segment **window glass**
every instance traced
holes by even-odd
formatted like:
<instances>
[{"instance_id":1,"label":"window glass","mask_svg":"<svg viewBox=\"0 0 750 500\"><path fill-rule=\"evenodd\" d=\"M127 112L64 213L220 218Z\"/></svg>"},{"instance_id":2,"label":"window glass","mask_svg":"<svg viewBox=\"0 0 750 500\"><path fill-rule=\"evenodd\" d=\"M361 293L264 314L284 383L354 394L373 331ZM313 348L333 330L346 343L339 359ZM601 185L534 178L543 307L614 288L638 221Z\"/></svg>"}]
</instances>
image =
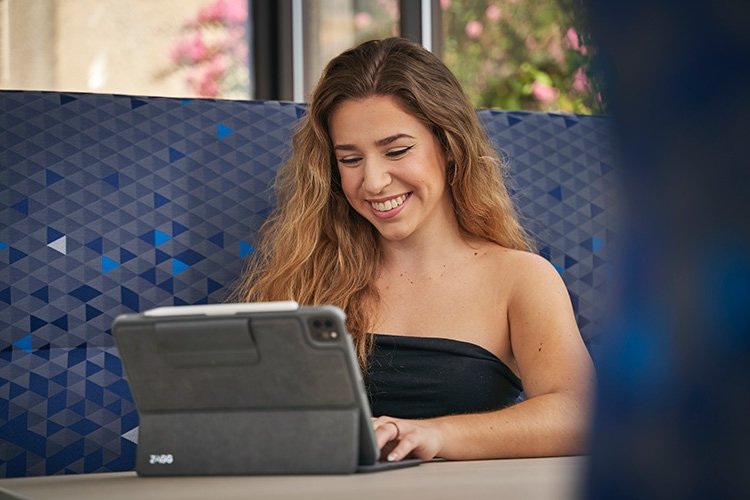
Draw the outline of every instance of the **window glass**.
<instances>
[{"instance_id":1,"label":"window glass","mask_svg":"<svg viewBox=\"0 0 750 500\"><path fill-rule=\"evenodd\" d=\"M194 97L247 98L251 96L248 63L248 45L247 30L248 0L0 0L0 87L8 89L28 89Z\"/></svg>"},{"instance_id":2,"label":"window glass","mask_svg":"<svg viewBox=\"0 0 750 500\"><path fill-rule=\"evenodd\" d=\"M398 0L321 0L312 2L303 2L304 16L304 70L305 76L304 89L306 97L318 79L326 63L341 52L359 43L370 39L397 36L399 32L399 13Z\"/></svg>"},{"instance_id":3,"label":"window glass","mask_svg":"<svg viewBox=\"0 0 750 500\"><path fill-rule=\"evenodd\" d=\"M251 68L248 62L248 0L0 0L0 88L54 90L190 97L253 98ZM573 0L440 0L443 36L441 57L459 78L475 107L592 113L603 111L597 88L586 76L592 52L581 40L572 12ZM326 63L338 53L364 40L399 35L399 0L303 0L303 93L308 95Z\"/></svg>"}]
</instances>

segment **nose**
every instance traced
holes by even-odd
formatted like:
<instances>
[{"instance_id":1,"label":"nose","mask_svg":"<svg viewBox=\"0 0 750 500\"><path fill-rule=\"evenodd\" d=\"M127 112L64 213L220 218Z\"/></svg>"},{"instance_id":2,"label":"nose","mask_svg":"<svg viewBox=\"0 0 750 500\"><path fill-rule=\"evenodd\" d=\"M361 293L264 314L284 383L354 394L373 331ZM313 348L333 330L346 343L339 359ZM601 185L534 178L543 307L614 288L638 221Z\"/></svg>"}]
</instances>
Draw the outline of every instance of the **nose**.
<instances>
[{"instance_id":1,"label":"nose","mask_svg":"<svg viewBox=\"0 0 750 500\"><path fill-rule=\"evenodd\" d=\"M364 166L362 186L365 192L370 195L375 195L379 194L390 184L392 180L387 162L380 160L374 160L370 159Z\"/></svg>"}]
</instances>

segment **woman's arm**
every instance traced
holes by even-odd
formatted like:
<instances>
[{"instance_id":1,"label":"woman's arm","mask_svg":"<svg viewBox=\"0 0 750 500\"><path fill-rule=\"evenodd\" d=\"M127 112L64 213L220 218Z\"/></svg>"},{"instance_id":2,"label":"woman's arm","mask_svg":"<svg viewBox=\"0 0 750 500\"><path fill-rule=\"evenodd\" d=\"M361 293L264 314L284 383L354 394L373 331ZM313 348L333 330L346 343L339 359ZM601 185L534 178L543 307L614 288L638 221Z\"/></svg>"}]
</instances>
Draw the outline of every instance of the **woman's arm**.
<instances>
[{"instance_id":1,"label":"woman's arm","mask_svg":"<svg viewBox=\"0 0 750 500\"><path fill-rule=\"evenodd\" d=\"M550 264L539 256L519 252L513 265L516 272L508 308L511 347L524 387L526 398L523 402L500 410L478 414L456 415L420 420L404 420L383 416L374 421L378 444L385 449L390 460L399 460L410 455L426 460L438 457L455 460L509 457L547 456L585 453L594 378L593 366L576 324L567 290L560 276ZM396 425L384 425L393 421Z\"/></svg>"}]
</instances>

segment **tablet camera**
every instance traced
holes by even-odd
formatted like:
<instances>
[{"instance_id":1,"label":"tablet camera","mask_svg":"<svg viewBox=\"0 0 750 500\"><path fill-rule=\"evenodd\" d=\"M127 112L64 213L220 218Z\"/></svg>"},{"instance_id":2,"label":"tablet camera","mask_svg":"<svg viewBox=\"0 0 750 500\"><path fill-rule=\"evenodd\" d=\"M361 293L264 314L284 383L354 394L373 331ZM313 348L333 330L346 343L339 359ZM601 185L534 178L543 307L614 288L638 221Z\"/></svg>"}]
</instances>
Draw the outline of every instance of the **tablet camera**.
<instances>
[{"instance_id":1,"label":"tablet camera","mask_svg":"<svg viewBox=\"0 0 750 500\"><path fill-rule=\"evenodd\" d=\"M339 334L333 321L327 318L311 318L309 322L312 336L314 340L324 342L334 342L339 338Z\"/></svg>"}]
</instances>

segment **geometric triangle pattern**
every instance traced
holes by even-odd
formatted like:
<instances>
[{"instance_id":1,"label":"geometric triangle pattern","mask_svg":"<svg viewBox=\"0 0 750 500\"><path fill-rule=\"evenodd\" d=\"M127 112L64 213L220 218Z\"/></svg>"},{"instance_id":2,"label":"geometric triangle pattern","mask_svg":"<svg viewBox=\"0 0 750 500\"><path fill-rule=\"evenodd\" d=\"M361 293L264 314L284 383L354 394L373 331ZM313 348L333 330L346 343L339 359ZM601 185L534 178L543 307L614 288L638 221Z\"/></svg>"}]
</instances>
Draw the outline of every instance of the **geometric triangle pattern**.
<instances>
[{"instance_id":1,"label":"geometric triangle pattern","mask_svg":"<svg viewBox=\"0 0 750 500\"><path fill-rule=\"evenodd\" d=\"M611 140L611 120L605 117L529 112L509 112L493 110L480 110L478 114L492 140L509 168L509 185L524 225L535 239L540 254L549 260L561 275L569 291L580 330L588 345L594 343L601 328L604 315L606 286L611 270L611 247L614 239L616 171L613 167L614 149Z\"/></svg>"},{"instance_id":2,"label":"geometric triangle pattern","mask_svg":"<svg viewBox=\"0 0 750 500\"><path fill-rule=\"evenodd\" d=\"M133 470L138 419L110 331L115 315L161 306L221 302L242 268L244 258L254 250L257 231L274 204L272 185L277 169L288 154L292 129L306 109L302 104L273 101L235 101L27 91L0 91L0 477ZM483 110L477 113L509 165L511 188L526 225L536 237L540 252L558 269L567 284L585 340L595 339L601 292L607 281L607 251L612 242L613 167L608 118Z\"/></svg>"},{"instance_id":3,"label":"geometric triangle pattern","mask_svg":"<svg viewBox=\"0 0 750 500\"><path fill-rule=\"evenodd\" d=\"M291 128L305 110L294 103L187 100L70 93L1 91L0 96L0 420L0 477L133 469L134 455L132 436L138 422L109 329L116 315L160 306L220 302L241 271L247 242L253 240L272 203L272 180L287 151Z\"/></svg>"},{"instance_id":4,"label":"geometric triangle pattern","mask_svg":"<svg viewBox=\"0 0 750 500\"><path fill-rule=\"evenodd\" d=\"M124 430L137 426L137 413L115 348L82 347L73 348L42 348L27 352L21 349L6 349L0 353L0 466L3 477L29 476L114 470L129 470L133 468L136 444L124 437Z\"/></svg>"}]
</instances>

